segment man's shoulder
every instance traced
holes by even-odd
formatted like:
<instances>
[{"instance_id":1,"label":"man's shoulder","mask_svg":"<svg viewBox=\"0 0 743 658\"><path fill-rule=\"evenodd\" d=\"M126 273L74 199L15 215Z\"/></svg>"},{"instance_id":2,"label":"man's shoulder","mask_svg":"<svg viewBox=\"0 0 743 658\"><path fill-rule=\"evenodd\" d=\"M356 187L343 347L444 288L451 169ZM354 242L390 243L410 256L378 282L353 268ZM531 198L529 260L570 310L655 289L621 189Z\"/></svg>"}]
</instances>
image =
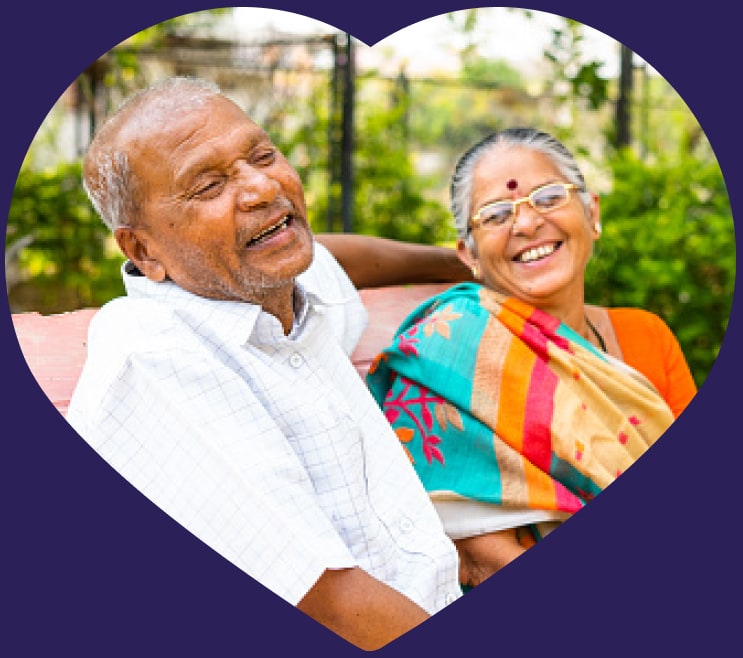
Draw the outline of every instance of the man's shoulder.
<instances>
[{"instance_id":1,"label":"man's shoulder","mask_svg":"<svg viewBox=\"0 0 743 658\"><path fill-rule=\"evenodd\" d=\"M119 332L123 333L132 330L149 333L155 333L160 330L161 326L169 322L172 316L172 309L154 299L143 297L122 296L105 303L96 314L91 322L91 330L100 331L104 329L109 332Z\"/></svg>"},{"instance_id":2,"label":"man's shoulder","mask_svg":"<svg viewBox=\"0 0 743 658\"><path fill-rule=\"evenodd\" d=\"M154 299L129 297L119 297L103 305L91 321L88 334L89 352L103 350L110 354L115 353L127 354L131 352L160 350L173 344L173 335L179 325L177 314L173 308Z\"/></svg>"}]
</instances>

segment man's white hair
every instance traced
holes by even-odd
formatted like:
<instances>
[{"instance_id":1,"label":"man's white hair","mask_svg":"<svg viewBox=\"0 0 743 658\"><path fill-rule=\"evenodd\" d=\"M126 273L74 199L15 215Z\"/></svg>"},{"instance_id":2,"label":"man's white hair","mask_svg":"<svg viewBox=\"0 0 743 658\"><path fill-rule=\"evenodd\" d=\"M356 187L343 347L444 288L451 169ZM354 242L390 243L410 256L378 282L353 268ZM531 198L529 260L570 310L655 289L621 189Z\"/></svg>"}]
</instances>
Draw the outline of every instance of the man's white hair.
<instances>
[{"instance_id":1,"label":"man's white hair","mask_svg":"<svg viewBox=\"0 0 743 658\"><path fill-rule=\"evenodd\" d=\"M132 169L127 150L129 136L180 114L202 106L208 101L222 94L218 86L208 80L186 77L173 77L158 82L126 99L116 111L101 127L92 141L85 158L83 173L83 186L94 208L108 228L112 231L121 226L131 226L136 222L141 208L142 181L138 180Z\"/></svg>"}]
</instances>

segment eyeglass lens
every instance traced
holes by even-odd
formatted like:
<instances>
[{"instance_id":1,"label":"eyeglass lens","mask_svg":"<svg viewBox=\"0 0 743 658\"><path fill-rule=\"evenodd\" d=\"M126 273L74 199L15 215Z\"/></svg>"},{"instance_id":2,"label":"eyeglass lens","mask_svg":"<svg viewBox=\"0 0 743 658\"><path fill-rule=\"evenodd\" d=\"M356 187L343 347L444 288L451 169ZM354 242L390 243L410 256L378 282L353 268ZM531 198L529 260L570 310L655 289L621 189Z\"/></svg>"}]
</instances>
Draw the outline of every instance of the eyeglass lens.
<instances>
[{"instance_id":1,"label":"eyeglass lens","mask_svg":"<svg viewBox=\"0 0 743 658\"><path fill-rule=\"evenodd\" d=\"M543 187L534 191L526 198L516 201L503 201L494 203L482 208L479 214L482 225L501 226L514 217L517 204L527 202L536 210L547 211L558 208L566 203L568 199L568 188L560 183Z\"/></svg>"}]
</instances>

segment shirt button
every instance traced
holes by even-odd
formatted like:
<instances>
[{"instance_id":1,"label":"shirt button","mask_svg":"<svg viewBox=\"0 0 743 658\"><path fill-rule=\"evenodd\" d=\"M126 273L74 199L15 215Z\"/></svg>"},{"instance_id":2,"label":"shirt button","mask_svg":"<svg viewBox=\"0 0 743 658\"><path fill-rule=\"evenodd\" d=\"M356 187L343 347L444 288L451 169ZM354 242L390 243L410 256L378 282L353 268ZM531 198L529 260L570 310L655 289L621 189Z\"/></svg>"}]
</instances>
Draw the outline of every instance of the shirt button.
<instances>
[{"instance_id":1,"label":"shirt button","mask_svg":"<svg viewBox=\"0 0 743 658\"><path fill-rule=\"evenodd\" d=\"M413 529L414 523L408 518L402 518L399 523L400 530L405 534L410 533Z\"/></svg>"},{"instance_id":2,"label":"shirt button","mask_svg":"<svg viewBox=\"0 0 743 658\"><path fill-rule=\"evenodd\" d=\"M290 365L294 368L298 368L302 365L304 360L300 354L294 352L291 356L289 360Z\"/></svg>"}]
</instances>

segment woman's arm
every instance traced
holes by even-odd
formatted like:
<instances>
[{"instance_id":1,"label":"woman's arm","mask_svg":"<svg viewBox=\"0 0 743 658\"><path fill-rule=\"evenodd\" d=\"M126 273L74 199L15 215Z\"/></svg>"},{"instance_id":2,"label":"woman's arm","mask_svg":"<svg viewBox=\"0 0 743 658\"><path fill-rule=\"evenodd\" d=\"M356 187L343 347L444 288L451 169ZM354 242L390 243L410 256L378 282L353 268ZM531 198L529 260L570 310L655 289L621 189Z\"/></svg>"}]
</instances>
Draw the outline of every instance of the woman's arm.
<instances>
[{"instance_id":1,"label":"woman's arm","mask_svg":"<svg viewBox=\"0 0 743 658\"><path fill-rule=\"evenodd\" d=\"M473 587L481 583L500 569L524 553L527 549L520 541L518 528L511 529L455 540L454 542L460 556L460 582L464 585Z\"/></svg>"},{"instance_id":2,"label":"woman's arm","mask_svg":"<svg viewBox=\"0 0 743 658\"><path fill-rule=\"evenodd\" d=\"M428 245L423 245L365 235L320 233L315 235L316 240L322 244L330 251L346 272L357 289L408 284L450 282L454 283L472 280L472 274L459 258L455 249Z\"/></svg>"}]
</instances>

